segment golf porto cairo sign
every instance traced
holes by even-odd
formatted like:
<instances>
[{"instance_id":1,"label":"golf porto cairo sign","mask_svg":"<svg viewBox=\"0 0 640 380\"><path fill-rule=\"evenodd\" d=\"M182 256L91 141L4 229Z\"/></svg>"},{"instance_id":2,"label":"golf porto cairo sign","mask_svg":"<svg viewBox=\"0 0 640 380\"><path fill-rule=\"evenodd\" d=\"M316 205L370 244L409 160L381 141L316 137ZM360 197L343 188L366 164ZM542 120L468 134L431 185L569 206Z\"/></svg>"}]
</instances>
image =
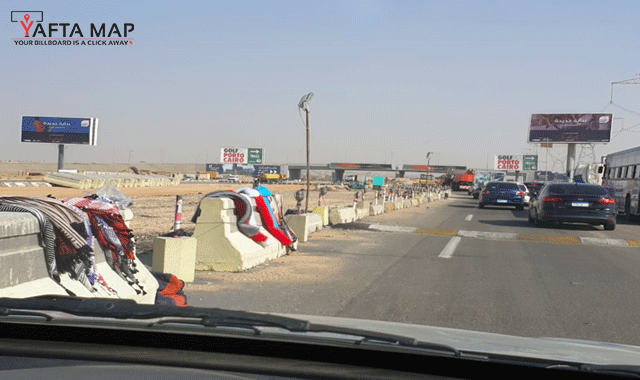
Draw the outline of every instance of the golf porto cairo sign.
<instances>
[{"instance_id":1,"label":"golf porto cairo sign","mask_svg":"<svg viewBox=\"0 0 640 380\"><path fill-rule=\"evenodd\" d=\"M223 163L250 164L263 164L263 148L241 148L223 147L221 149L220 162Z\"/></svg>"},{"instance_id":2,"label":"golf porto cairo sign","mask_svg":"<svg viewBox=\"0 0 640 380\"><path fill-rule=\"evenodd\" d=\"M498 155L494 157L494 170L522 170L522 156L510 155Z\"/></svg>"}]
</instances>

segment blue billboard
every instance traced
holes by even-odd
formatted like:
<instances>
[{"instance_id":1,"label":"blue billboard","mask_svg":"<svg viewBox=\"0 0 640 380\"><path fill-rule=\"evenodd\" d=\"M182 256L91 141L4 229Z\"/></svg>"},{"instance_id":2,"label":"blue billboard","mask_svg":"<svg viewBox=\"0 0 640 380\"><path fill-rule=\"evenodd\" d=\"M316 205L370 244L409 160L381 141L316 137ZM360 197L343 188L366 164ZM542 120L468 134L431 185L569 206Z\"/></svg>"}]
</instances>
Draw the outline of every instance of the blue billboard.
<instances>
[{"instance_id":1,"label":"blue billboard","mask_svg":"<svg viewBox=\"0 0 640 380\"><path fill-rule=\"evenodd\" d=\"M21 128L21 142L51 143L64 144L97 145L97 133L98 119L94 118L77 118L55 117L29 116L23 116Z\"/></svg>"}]
</instances>

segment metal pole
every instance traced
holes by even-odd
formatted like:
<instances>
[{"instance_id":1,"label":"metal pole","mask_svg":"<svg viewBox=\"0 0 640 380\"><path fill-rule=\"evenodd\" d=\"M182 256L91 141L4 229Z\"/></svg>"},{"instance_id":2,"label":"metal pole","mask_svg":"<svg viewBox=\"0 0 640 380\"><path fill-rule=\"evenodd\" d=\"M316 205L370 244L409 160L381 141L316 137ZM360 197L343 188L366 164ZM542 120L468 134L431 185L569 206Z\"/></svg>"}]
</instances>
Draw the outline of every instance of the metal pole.
<instances>
[{"instance_id":1,"label":"metal pole","mask_svg":"<svg viewBox=\"0 0 640 380\"><path fill-rule=\"evenodd\" d=\"M567 151L567 155L566 172L569 177L569 181L573 181L574 170L575 166L576 148L576 143L569 143L568 146Z\"/></svg>"},{"instance_id":2,"label":"metal pole","mask_svg":"<svg viewBox=\"0 0 640 380\"><path fill-rule=\"evenodd\" d=\"M59 144L58 147L58 171L62 170L64 165L64 144Z\"/></svg>"},{"instance_id":3,"label":"metal pole","mask_svg":"<svg viewBox=\"0 0 640 380\"><path fill-rule=\"evenodd\" d=\"M174 223L174 233L181 229L182 212L182 208L183 198L181 195L177 195L176 198L176 207Z\"/></svg>"},{"instance_id":4,"label":"metal pole","mask_svg":"<svg viewBox=\"0 0 640 380\"><path fill-rule=\"evenodd\" d=\"M305 209L305 213L309 212L308 211L309 205L310 180L310 154L309 149L310 145L309 130L309 114L310 112L307 107L306 112L306 152L307 174L307 183L306 194Z\"/></svg>"}]
</instances>

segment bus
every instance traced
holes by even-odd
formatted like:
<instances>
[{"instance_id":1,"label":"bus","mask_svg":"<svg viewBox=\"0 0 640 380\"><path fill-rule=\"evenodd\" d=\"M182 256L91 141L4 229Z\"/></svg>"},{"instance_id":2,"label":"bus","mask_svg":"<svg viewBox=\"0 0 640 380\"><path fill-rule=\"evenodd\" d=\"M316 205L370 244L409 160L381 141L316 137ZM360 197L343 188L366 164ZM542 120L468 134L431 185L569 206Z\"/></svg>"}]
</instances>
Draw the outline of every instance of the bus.
<instances>
[{"instance_id":1,"label":"bus","mask_svg":"<svg viewBox=\"0 0 640 380\"><path fill-rule=\"evenodd\" d=\"M640 215L640 206L639 202L640 192L640 147L634 148L610 154L606 156L603 172L602 186L606 188L610 195L615 199L619 213L623 213L628 220L633 215Z\"/></svg>"}]
</instances>

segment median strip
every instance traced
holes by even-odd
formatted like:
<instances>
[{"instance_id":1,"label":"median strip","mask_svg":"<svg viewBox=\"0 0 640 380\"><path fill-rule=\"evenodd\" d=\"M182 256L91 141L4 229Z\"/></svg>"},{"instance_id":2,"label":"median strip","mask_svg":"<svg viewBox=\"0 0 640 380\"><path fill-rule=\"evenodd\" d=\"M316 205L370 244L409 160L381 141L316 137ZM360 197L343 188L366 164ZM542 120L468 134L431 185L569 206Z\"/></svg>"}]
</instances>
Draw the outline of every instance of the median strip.
<instances>
[{"instance_id":1,"label":"median strip","mask_svg":"<svg viewBox=\"0 0 640 380\"><path fill-rule=\"evenodd\" d=\"M512 241L535 242L562 244L579 244L597 246L622 247L640 247L640 240L635 240L613 239L586 237L520 234L500 232L478 231L455 230L431 229L363 223L334 224L333 228L356 230L362 230L386 232L408 233L439 236L453 236L488 240L503 241Z\"/></svg>"}]
</instances>

